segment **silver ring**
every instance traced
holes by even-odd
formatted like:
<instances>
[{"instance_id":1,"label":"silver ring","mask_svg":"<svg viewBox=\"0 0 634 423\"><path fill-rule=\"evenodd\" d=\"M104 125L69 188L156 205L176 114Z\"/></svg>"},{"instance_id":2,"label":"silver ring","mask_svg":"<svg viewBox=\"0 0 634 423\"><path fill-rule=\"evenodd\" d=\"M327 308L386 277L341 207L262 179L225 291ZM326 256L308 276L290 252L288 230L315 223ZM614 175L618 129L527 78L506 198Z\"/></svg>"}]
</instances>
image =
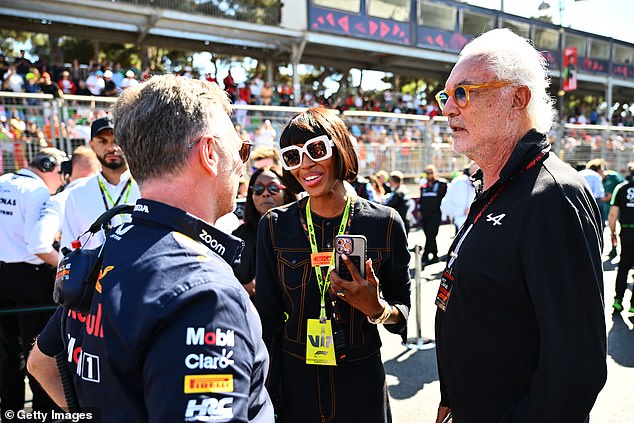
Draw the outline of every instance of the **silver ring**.
<instances>
[{"instance_id":1,"label":"silver ring","mask_svg":"<svg viewBox=\"0 0 634 423\"><path fill-rule=\"evenodd\" d=\"M336 291L336 295L340 297L345 297L345 292L341 289L339 289Z\"/></svg>"}]
</instances>

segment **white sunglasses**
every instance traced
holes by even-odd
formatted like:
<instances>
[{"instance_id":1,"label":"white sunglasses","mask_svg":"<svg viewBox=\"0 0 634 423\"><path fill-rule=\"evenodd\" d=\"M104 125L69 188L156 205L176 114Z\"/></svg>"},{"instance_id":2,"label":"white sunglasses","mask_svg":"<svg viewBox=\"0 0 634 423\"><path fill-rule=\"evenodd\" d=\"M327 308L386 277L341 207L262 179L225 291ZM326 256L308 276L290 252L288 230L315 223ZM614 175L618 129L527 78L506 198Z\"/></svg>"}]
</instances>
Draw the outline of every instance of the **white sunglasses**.
<instances>
[{"instance_id":1,"label":"white sunglasses","mask_svg":"<svg viewBox=\"0 0 634 423\"><path fill-rule=\"evenodd\" d=\"M334 142L325 135L322 135L306 141L302 147L295 145L289 146L281 149L279 153L283 168L288 171L301 167L303 156L305 154L314 162L324 161L332 156L332 147L334 147Z\"/></svg>"}]
</instances>

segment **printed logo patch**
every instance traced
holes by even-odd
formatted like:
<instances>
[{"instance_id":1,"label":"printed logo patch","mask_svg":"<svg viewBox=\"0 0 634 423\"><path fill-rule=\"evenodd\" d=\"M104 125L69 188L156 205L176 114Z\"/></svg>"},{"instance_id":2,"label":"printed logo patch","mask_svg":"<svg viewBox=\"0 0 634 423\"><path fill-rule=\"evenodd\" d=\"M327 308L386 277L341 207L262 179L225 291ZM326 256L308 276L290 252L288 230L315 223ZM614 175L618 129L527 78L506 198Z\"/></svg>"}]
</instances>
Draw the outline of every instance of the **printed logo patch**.
<instances>
[{"instance_id":1,"label":"printed logo patch","mask_svg":"<svg viewBox=\"0 0 634 423\"><path fill-rule=\"evenodd\" d=\"M205 375L186 375L184 379L184 394L199 393L208 393L229 392L233 392L234 388L233 381L233 374L207 374Z\"/></svg>"}]
</instances>

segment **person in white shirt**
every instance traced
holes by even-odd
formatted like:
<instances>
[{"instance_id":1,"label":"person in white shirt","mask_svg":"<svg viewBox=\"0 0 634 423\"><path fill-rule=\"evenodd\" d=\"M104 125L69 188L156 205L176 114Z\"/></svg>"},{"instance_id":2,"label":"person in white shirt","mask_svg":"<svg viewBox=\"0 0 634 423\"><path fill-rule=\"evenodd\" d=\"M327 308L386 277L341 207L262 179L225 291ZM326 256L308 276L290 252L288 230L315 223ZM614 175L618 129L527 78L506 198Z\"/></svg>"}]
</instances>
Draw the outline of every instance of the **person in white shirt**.
<instances>
[{"instance_id":1,"label":"person in white shirt","mask_svg":"<svg viewBox=\"0 0 634 423\"><path fill-rule=\"evenodd\" d=\"M141 83L135 78L135 74L133 70L128 70L125 75L126 77L122 80L121 85L121 89L124 90L131 87L135 87Z\"/></svg>"},{"instance_id":2,"label":"person in white shirt","mask_svg":"<svg viewBox=\"0 0 634 423\"><path fill-rule=\"evenodd\" d=\"M29 161L29 167L0 177L0 306L7 314L0 315L0 387L0 407L3 417L8 410L15 412L24 408L24 365L36 335L40 332L52 313L53 309L29 313L8 314L11 309L50 306L54 305L52 297L58 254L53 248L54 239L42 232L37 224L40 218L42 208L49 198L62 184L60 170L61 162L67 159L62 151L52 148L44 148ZM32 409L37 410L57 409L34 380L29 380L33 394Z\"/></svg>"},{"instance_id":3,"label":"person in white shirt","mask_svg":"<svg viewBox=\"0 0 634 423\"><path fill-rule=\"evenodd\" d=\"M89 178L83 183L72 190L67 196L62 226L62 235L60 244L62 248L66 247L70 249L71 243L82 235L99 216L107 210L119 204L134 204L140 196L139 188L129 172L127 163L121 149L114 139L113 127L110 117L104 117L94 121L91 126L91 137L90 146L95 153L101 165L101 172L94 176ZM91 237L87 236L81 237L82 246L86 248L97 248L103 243L104 239L103 233L99 232ZM117 223L115 218L112 223Z\"/></svg>"},{"instance_id":4,"label":"person in white shirt","mask_svg":"<svg viewBox=\"0 0 634 423\"><path fill-rule=\"evenodd\" d=\"M97 174L100 170L100 164L94 151L85 146L80 146L75 149L69 162L71 166L67 185L65 185L63 191L51 196L42 210L40 219L37 224L43 233L48 233L47 238L50 237L56 239L61 231L66 201L71 191L86 182L88 178ZM64 170L62 165L62 171Z\"/></svg>"},{"instance_id":5,"label":"person in white shirt","mask_svg":"<svg viewBox=\"0 0 634 423\"><path fill-rule=\"evenodd\" d=\"M442 200L440 208L443 215L451 218L457 232L466 220L471 204L475 196L475 189L470 178L477 169L477 165L472 161L469 166L465 168L462 174L453 179L448 187L446 194Z\"/></svg>"}]
</instances>

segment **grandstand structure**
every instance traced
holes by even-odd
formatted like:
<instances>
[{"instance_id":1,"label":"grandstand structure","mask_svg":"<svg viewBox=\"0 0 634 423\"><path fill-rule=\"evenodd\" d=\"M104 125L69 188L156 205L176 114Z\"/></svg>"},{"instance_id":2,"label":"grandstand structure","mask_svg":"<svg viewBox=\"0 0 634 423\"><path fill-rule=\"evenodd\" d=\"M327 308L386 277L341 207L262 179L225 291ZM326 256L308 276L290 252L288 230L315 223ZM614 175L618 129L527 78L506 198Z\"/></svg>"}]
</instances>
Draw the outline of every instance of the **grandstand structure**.
<instances>
[{"instance_id":1,"label":"grandstand structure","mask_svg":"<svg viewBox=\"0 0 634 423\"><path fill-rule=\"evenodd\" d=\"M236 55L265 61L268 65L290 64L295 68L300 63L320 65L326 64L391 72L398 75L413 75L444 80L457 59L458 52L471 39L484 30L504 26L532 40L548 60L555 89L561 86L559 81L563 61L561 53L568 47L576 47L578 54L578 93L604 97L609 105L616 103L630 103L634 97L634 44L555 25L528 17L518 16L450 0L257 0L253 1L207 0L3 0L0 4L0 27L61 35L74 35L107 42L130 43ZM295 92L299 92L298 72L293 72Z\"/></svg>"}]
</instances>

